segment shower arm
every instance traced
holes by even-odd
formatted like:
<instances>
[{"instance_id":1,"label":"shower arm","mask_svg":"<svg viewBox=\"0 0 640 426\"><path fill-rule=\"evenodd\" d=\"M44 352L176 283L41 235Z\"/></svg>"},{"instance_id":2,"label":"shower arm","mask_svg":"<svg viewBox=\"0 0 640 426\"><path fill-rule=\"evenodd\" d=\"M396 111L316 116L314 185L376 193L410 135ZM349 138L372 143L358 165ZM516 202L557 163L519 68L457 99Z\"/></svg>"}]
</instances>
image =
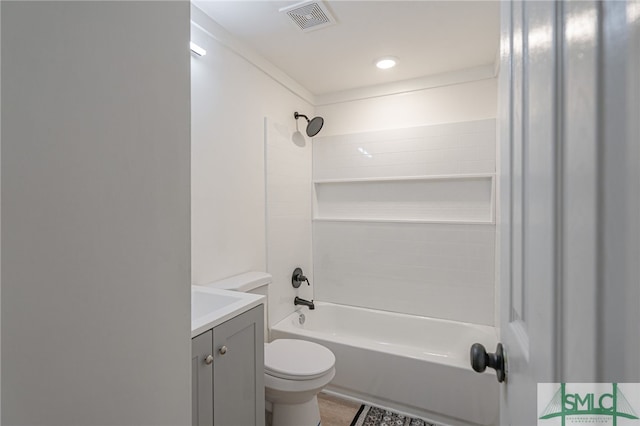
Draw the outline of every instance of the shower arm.
<instances>
[{"instance_id":1,"label":"shower arm","mask_svg":"<svg viewBox=\"0 0 640 426\"><path fill-rule=\"evenodd\" d=\"M304 117L308 123L310 122L309 118L305 115L304 114L300 114L297 112L294 113L294 117L296 120L300 117Z\"/></svg>"}]
</instances>

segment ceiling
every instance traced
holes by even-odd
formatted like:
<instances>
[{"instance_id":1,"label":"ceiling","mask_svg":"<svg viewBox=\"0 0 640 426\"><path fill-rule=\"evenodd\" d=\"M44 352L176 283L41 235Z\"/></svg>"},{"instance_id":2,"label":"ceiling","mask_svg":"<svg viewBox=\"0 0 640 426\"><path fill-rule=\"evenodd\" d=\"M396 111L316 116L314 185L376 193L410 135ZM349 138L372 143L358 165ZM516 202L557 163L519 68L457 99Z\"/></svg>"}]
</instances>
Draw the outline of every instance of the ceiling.
<instances>
[{"instance_id":1,"label":"ceiling","mask_svg":"<svg viewBox=\"0 0 640 426\"><path fill-rule=\"evenodd\" d=\"M197 1L196 5L217 22L236 38L248 45L315 95L319 95L368 86L394 82L486 65L494 64L499 44L499 1L343 1L324 1L325 5L337 20L337 25L305 33L296 27L288 16L279 9L299 2L293 1L217 1ZM389 55L398 57L398 66L388 70L379 70L374 65L374 59Z\"/></svg>"}]
</instances>

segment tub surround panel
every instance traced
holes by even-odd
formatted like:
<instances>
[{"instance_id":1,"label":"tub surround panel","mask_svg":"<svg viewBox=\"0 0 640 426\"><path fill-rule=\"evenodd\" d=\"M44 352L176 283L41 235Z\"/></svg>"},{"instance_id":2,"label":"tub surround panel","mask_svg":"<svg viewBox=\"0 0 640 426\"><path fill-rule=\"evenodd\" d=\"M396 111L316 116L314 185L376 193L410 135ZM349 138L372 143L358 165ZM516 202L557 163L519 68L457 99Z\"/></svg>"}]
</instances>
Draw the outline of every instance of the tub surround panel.
<instances>
[{"instance_id":1,"label":"tub surround panel","mask_svg":"<svg viewBox=\"0 0 640 426\"><path fill-rule=\"evenodd\" d=\"M269 323L274 324L294 311L293 301L296 295L309 300L313 299L313 286L302 285L296 290L291 284L291 274L296 267L301 267L312 284L315 282L312 268L311 239L312 234L311 215L311 157L312 151L310 139L305 137L305 146L298 146L292 140L292 136L296 129L292 110L290 121L277 121L271 118L265 118L266 204L267 257L267 270L273 277L273 281L269 288Z\"/></svg>"},{"instance_id":2,"label":"tub surround panel","mask_svg":"<svg viewBox=\"0 0 640 426\"><path fill-rule=\"evenodd\" d=\"M316 211L315 220L333 219L426 222L472 222L489 223L493 222L493 175L465 175L464 177L408 178L381 180L328 181L315 183Z\"/></svg>"},{"instance_id":3,"label":"tub surround panel","mask_svg":"<svg viewBox=\"0 0 640 426\"><path fill-rule=\"evenodd\" d=\"M495 119L481 120L316 138L313 145L314 239L315 296L319 300L402 313L490 325L495 322Z\"/></svg>"},{"instance_id":4,"label":"tub surround panel","mask_svg":"<svg viewBox=\"0 0 640 426\"><path fill-rule=\"evenodd\" d=\"M481 324L494 325L494 267L495 225L470 225L391 223L339 222L314 222L314 259L316 284L315 295L318 300L350 305Z\"/></svg>"},{"instance_id":5,"label":"tub surround panel","mask_svg":"<svg viewBox=\"0 0 640 426\"><path fill-rule=\"evenodd\" d=\"M333 179L374 178L416 176L452 175L486 173L495 173L495 120L492 119L369 132L320 137L314 139L313 166L314 180Z\"/></svg>"}]
</instances>

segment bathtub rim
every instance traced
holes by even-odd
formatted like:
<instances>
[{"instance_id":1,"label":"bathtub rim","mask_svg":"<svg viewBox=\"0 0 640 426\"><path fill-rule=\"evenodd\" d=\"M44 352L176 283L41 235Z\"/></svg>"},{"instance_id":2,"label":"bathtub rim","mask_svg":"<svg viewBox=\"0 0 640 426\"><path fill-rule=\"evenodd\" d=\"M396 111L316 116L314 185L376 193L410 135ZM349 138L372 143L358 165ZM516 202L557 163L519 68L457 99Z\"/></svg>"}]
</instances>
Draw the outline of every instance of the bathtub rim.
<instances>
[{"instance_id":1,"label":"bathtub rim","mask_svg":"<svg viewBox=\"0 0 640 426\"><path fill-rule=\"evenodd\" d=\"M442 364L467 371L471 369L469 359L462 357L443 356L438 354L428 353L415 354L416 347L407 345L390 344L383 342L372 342L368 339L355 336L347 337L329 333L301 328L292 324L298 314L311 315L316 314L303 307L300 307L269 328L270 338L273 330L296 335L306 336L320 340L333 341L354 348L364 348L378 352L417 360ZM452 325L456 327L467 327L488 333L492 339L491 348L499 343L499 329L493 326L438 318L421 316L341 304L314 300L316 308L324 306L334 306L345 309L368 312L377 315L400 317L410 320L421 320ZM479 374L494 375L492 371L487 371ZM399 347L401 350L393 350Z\"/></svg>"}]
</instances>

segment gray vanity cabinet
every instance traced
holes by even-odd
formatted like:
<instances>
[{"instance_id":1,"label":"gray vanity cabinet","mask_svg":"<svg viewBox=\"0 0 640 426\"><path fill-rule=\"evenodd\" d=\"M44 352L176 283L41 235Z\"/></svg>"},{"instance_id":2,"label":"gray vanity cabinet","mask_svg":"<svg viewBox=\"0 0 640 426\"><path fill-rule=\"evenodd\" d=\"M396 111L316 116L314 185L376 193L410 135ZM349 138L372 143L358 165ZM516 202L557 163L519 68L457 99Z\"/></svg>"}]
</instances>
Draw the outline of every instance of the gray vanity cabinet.
<instances>
[{"instance_id":1,"label":"gray vanity cabinet","mask_svg":"<svg viewBox=\"0 0 640 426\"><path fill-rule=\"evenodd\" d=\"M231 426L248 425L264 426L265 418L264 379L264 350L263 305L259 305L254 308L235 317L192 339L192 425L197 426Z\"/></svg>"},{"instance_id":2,"label":"gray vanity cabinet","mask_svg":"<svg viewBox=\"0 0 640 426\"><path fill-rule=\"evenodd\" d=\"M192 339L192 425L196 426L213 425L213 374L212 353L213 331L210 330Z\"/></svg>"}]
</instances>

